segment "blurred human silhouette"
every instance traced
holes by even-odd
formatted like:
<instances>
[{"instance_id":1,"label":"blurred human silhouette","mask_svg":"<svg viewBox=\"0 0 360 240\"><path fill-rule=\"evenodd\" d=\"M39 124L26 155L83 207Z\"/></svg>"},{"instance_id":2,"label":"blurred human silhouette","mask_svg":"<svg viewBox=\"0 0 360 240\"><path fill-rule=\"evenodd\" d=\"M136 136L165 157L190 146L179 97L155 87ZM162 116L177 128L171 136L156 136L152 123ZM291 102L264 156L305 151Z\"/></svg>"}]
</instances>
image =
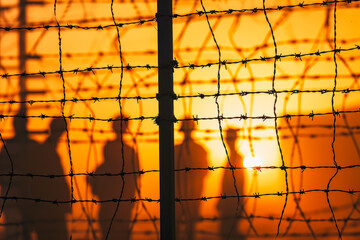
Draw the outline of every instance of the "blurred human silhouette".
<instances>
[{"instance_id":1,"label":"blurred human silhouette","mask_svg":"<svg viewBox=\"0 0 360 240\"><path fill-rule=\"evenodd\" d=\"M67 204L62 203L57 205L46 203L29 202L23 211L24 217L24 221L29 222L30 230L36 233L38 240L43 240L48 239L59 240L68 239L68 236L66 224L66 214L71 212L70 204L66 203ZM59 155L58 155L56 150L61 136L65 130L65 124L63 119L52 119L50 126L50 134L44 143L40 146L36 156L33 151L31 154L31 159L25 163L26 169L32 174L55 175L62 175L64 172ZM65 177L46 178L38 177L27 179L26 185L29 197L37 199L64 201L70 200L70 190Z\"/></svg>"},{"instance_id":2,"label":"blurred human silhouette","mask_svg":"<svg viewBox=\"0 0 360 240\"><path fill-rule=\"evenodd\" d=\"M116 139L112 141L108 141L105 146L103 152L104 162L95 170L95 174L113 173L120 173L123 166L121 139L121 126L120 121L113 121L113 130L116 135ZM121 176L95 176L89 178L90 186L91 184L93 194L97 196L100 201L105 200L118 199L123 185L123 181ZM135 205L134 203L128 202L120 202L116 217L111 229L108 239L121 239L126 240L131 238L131 223L132 211ZM107 234L110 224L111 219L115 211L116 203L104 203L100 205L99 216L100 227L104 238ZM123 141L124 163L124 172L135 172L139 171L139 162L138 157L134 149ZM122 199L127 199L135 197L138 188L139 178L139 174L128 174L124 176L124 187ZM128 129L128 122L123 120L122 131L125 134ZM120 119L120 116L115 117Z\"/></svg>"},{"instance_id":3,"label":"blurred human silhouette","mask_svg":"<svg viewBox=\"0 0 360 240\"><path fill-rule=\"evenodd\" d=\"M218 206L219 216L221 220L220 223L220 233L223 239L233 239L242 240L247 239L239 233L238 227L239 219L235 217L239 216L243 210L244 206L243 200L241 198L239 203L237 198L228 198L219 200ZM243 156L239 154L236 148L237 133L236 129L231 129L226 130L225 140L228 147L228 152L231 164L237 167L243 167ZM225 169L223 177L221 184L221 193L226 196L236 196L236 192L234 184L233 174L231 170ZM244 193L244 170L235 170L234 175L236 179L236 184L239 196ZM230 167L230 166L227 160L226 167Z\"/></svg>"},{"instance_id":4,"label":"blurred human silhouette","mask_svg":"<svg viewBox=\"0 0 360 240\"><path fill-rule=\"evenodd\" d=\"M23 174L29 173L31 171L27 168L28 162L32 162L38 155L39 143L29 138L27 130L27 118L16 117L13 119L14 137L5 141L6 147L12 160L13 168L14 173ZM29 224L27 221L25 211L29 205L29 201L19 200L20 201L6 200L3 215L5 219L6 223L23 223L19 225L6 226L4 235L4 239L30 239L30 229ZM14 176L12 179L10 188L7 196L27 197L29 196L29 192L27 188L27 184L28 178ZM0 159L0 174L7 174L11 173L12 166L11 165L10 160L3 146L1 150ZM10 177L4 176L5 177L0 177L1 195L5 197L10 181ZM19 115L22 115L24 109L20 109ZM4 200L0 201L2 205Z\"/></svg>"},{"instance_id":5,"label":"blurred human silhouette","mask_svg":"<svg viewBox=\"0 0 360 240\"><path fill-rule=\"evenodd\" d=\"M195 130L195 123L192 121L183 121L180 129L184 134L184 139L182 143L175 146L174 153L175 151L175 169L183 169L187 167L192 168L207 168L208 166L207 152L200 144L196 143L191 133ZM176 203L176 227L177 239L185 239L190 240L195 239L195 231L196 221L200 216L200 207L201 201L190 201L188 202L184 202ZM179 172L175 172L175 198L201 198L205 179L207 171L181 171Z\"/></svg>"}]
</instances>

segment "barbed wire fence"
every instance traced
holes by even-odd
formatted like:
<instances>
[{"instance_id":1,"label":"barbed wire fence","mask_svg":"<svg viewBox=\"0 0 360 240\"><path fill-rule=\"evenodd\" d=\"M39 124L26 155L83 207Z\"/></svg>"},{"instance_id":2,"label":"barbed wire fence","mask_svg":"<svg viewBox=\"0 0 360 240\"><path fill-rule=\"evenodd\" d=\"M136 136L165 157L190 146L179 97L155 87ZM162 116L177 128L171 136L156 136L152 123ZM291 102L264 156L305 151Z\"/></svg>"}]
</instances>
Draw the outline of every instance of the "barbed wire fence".
<instances>
[{"instance_id":1,"label":"barbed wire fence","mask_svg":"<svg viewBox=\"0 0 360 240\"><path fill-rule=\"evenodd\" d=\"M359 37L355 32L359 1L285 1L280 3L264 0L259 2L238 3L218 1L192 1L188 2L174 1L174 60L173 64L175 92L172 97L175 102L175 119L165 119L175 122L175 127L185 122L196 122L195 140L206 147L210 159L208 167L193 165L175 169L175 175L208 172L205 189L199 189L201 197L175 196L176 205L188 202L201 202L201 215L196 220L196 239L223 239L218 224L225 219L239 219L242 236L248 238L310 238L356 239L359 235L359 185L357 181L360 153L357 141L359 132L358 81ZM0 49L0 75L1 79L0 110L2 151L1 194L2 238L9 228L16 229L14 239L19 239L26 226L36 223L62 222L62 219L21 219L8 220L6 211L26 203L31 207L47 205L53 210L63 205L70 205L72 210L65 220L71 239L105 239L118 231L116 223L130 222L132 239L159 239L159 176L158 153L153 151L158 147L158 122L157 102L161 96L157 92L156 36L157 26L156 2L150 1L46 1L32 2L23 0L18 3L0 3ZM50 122L54 119L61 119L66 129L57 129L61 133L66 132L56 147L64 173L42 172L45 166L37 166L39 171L31 172L17 159L20 151L33 143L15 139L15 119L27 121L27 133L38 142L43 143L49 134ZM70 189L69 199L45 198L46 194L36 196L31 192L27 195L17 191L21 183L39 179L50 182L56 179L65 179ZM110 125L115 122L127 122L129 128L126 132L121 123L119 157L122 169L99 173L95 171L104 160L101 149L114 137ZM224 133L232 127L238 132L238 152L243 155L262 158L263 164L249 167L233 161ZM122 180L122 186L116 186L114 198L100 199L93 194L88 182L98 177ZM139 155L140 168L135 171L126 171L124 147L128 143ZM221 217L216 209L216 203L236 199L237 206L232 217ZM225 195L219 185L224 171L231 172L235 194ZM128 176L139 176L140 183L134 196L123 196ZM114 214L111 219L98 219L99 208L106 204L113 206ZM131 219L123 219L118 204L127 202L134 206ZM33 161L39 153L35 145L26 157ZM238 171L246 176L246 185L240 185L236 178ZM108 225L107 235L100 231L101 221ZM180 144L182 137L179 129L175 135L175 142ZM186 219L177 220L180 225L186 224Z\"/></svg>"}]
</instances>

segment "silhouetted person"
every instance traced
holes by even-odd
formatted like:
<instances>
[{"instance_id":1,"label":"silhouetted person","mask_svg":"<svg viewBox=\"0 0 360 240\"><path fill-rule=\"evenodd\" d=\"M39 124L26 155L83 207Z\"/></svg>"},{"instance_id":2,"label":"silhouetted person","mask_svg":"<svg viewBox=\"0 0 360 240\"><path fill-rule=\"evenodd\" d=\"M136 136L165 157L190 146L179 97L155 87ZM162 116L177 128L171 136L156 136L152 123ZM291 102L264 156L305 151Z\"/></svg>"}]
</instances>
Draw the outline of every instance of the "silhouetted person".
<instances>
[{"instance_id":1,"label":"silhouetted person","mask_svg":"<svg viewBox=\"0 0 360 240\"><path fill-rule=\"evenodd\" d=\"M207 152L202 146L196 143L192 137L192 133L195 129L195 123L192 121L183 121L180 129L184 134L184 141L179 145L175 145L175 169L183 169L187 167L192 168L208 168ZM201 201L190 201L186 202L176 203L176 225L177 239L185 239L190 240L195 239L195 229L196 221L200 216L200 207ZM205 178L207 174L207 171L193 171L185 171L175 172L175 198L201 198L204 185ZM184 231L180 230L181 223L182 221L185 225Z\"/></svg>"},{"instance_id":2,"label":"silhouetted person","mask_svg":"<svg viewBox=\"0 0 360 240\"><path fill-rule=\"evenodd\" d=\"M107 142L103 150L104 162L96 169L95 174L113 173L120 173L123 165L121 139L121 121L113 121L113 129L116 134L116 140ZM105 200L110 200L119 198L123 183L121 176L96 176L88 178L89 179L93 194L97 196L100 201ZM131 231L131 222L132 210L136 204L129 202L120 202L118 211L114 222L113 223L108 239L120 239L125 240L130 239ZM100 204L99 217L100 226L104 239L107 234L111 220L115 211L116 203L111 202L109 203L104 203ZM134 149L124 142L123 141L124 161L124 172L135 172L139 171L139 166L138 157ZM135 197L138 188L139 174L128 174L124 176L125 183L122 198L123 199L129 199ZM128 121L123 121L123 133L125 133L128 128Z\"/></svg>"},{"instance_id":3,"label":"silhouetted person","mask_svg":"<svg viewBox=\"0 0 360 240\"><path fill-rule=\"evenodd\" d=\"M240 216L243 210L244 206L243 201L241 197L239 204L237 198L227 198L219 200L218 207L219 215L221 220L220 223L220 232L222 239L226 240L232 239L243 240L246 238L241 236L238 230L238 226L239 220L236 216ZM237 167L243 167L243 156L238 153L235 145L237 138L237 133L235 129L228 129L225 136L225 140L228 147L228 152L229 156L232 166ZM221 184L221 193L226 196L236 196L236 192L234 184L233 174L231 170L225 169L223 178ZM244 170L234 170L234 175L236 178L236 184L239 195L243 195L244 183ZM226 167L230 167L230 166L227 160Z\"/></svg>"},{"instance_id":4,"label":"silhouetted person","mask_svg":"<svg viewBox=\"0 0 360 240\"><path fill-rule=\"evenodd\" d=\"M35 232L38 240L46 240L50 239L55 240L61 240L68 239L68 236L66 224L66 214L71 212L70 204L60 203L57 205L49 203L45 203L29 202L26 209L23 210L25 221L30 223L31 231ZM56 150L58 144L61 136L65 130L65 124L63 119L53 119L50 125L50 135L40 147L39 151L36 156L32 153L30 161L26 162L26 166L29 172L33 174L52 175L63 175L64 173L60 158ZM35 177L33 178L27 179L27 190L30 197L37 199L65 201L70 201L70 190L65 177L46 178L40 177Z\"/></svg>"},{"instance_id":5,"label":"silhouetted person","mask_svg":"<svg viewBox=\"0 0 360 240\"><path fill-rule=\"evenodd\" d=\"M12 160L14 173L21 174L25 174L30 172L27 162L30 162L37 157L38 153L39 145L36 141L32 140L28 137L27 126L27 119L16 117L13 120L13 125L15 134L13 138L5 140L6 147ZM12 200L6 200L3 216L5 219L6 223L19 223L22 225L8 226L5 227L5 239L30 239L30 228L26 218L25 210L29 206L30 202L25 200L20 200L16 201ZM30 179L26 177L21 177L13 176L8 196L25 197L30 197L26 182ZM6 174L11 173L11 166L9 158L3 146L1 150L0 159L0 174ZM5 197L10 180L10 177L5 176L0 178L1 190L1 195ZM4 200L1 200L2 205Z\"/></svg>"}]
</instances>

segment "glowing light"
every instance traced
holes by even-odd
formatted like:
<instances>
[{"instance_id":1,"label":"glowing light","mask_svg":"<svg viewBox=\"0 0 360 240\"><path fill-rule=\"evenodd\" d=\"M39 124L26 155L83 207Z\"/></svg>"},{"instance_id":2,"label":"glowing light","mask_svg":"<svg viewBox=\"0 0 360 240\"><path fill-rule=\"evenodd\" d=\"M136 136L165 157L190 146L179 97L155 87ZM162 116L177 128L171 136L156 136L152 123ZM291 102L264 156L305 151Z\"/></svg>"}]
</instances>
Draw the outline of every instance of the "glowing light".
<instances>
[{"instance_id":1,"label":"glowing light","mask_svg":"<svg viewBox=\"0 0 360 240\"><path fill-rule=\"evenodd\" d=\"M243 161L243 163L244 167L249 168L257 167L261 167L263 164L263 162L259 158L251 156L247 156Z\"/></svg>"}]
</instances>

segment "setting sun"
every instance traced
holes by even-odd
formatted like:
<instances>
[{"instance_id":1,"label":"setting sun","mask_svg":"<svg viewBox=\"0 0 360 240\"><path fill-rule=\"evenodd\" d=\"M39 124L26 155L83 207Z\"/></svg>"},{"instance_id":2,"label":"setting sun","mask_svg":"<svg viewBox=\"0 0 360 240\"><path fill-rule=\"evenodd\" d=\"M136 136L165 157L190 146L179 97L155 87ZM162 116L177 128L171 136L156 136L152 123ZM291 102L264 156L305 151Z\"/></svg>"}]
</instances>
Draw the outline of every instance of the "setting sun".
<instances>
[{"instance_id":1,"label":"setting sun","mask_svg":"<svg viewBox=\"0 0 360 240\"><path fill-rule=\"evenodd\" d=\"M247 156L243 161L243 163L244 167L249 168L262 167L263 165L263 164L262 160L257 157L253 156Z\"/></svg>"}]
</instances>

